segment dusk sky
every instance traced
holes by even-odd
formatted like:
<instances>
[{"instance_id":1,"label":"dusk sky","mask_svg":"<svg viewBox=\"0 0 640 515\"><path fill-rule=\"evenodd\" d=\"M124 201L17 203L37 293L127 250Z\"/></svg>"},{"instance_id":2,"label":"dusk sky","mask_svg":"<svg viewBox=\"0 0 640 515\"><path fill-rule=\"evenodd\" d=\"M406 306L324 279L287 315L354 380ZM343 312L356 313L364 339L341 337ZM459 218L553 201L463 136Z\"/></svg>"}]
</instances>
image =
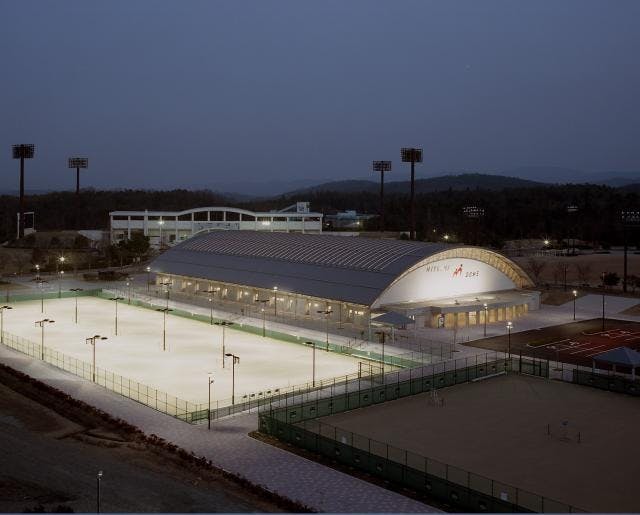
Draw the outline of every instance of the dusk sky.
<instances>
[{"instance_id":1,"label":"dusk sky","mask_svg":"<svg viewBox=\"0 0 640 515\"><path fill-rule=\"evenodd\" d=\"M384 158L395 162L390 180L409 177L398 156L401 146L423 146L425 162L418 170L418 178L468 171L492 172L523 166L559 166L589 171L640 171L640 69L638 65L640 1L592 1L353 1L71 1L47 2L0 0L0 54L2 58L0 146L0 189L18 188L18 164L10 158L12 143L36 143L36 156L27 166L26 189L73 189L75 174L65 166L71 155L88 156L90 168L82 177L82 186L117 188L207 187L222 190L229 183L372 177L371 160Z\"/></svg>"}]
</instances>

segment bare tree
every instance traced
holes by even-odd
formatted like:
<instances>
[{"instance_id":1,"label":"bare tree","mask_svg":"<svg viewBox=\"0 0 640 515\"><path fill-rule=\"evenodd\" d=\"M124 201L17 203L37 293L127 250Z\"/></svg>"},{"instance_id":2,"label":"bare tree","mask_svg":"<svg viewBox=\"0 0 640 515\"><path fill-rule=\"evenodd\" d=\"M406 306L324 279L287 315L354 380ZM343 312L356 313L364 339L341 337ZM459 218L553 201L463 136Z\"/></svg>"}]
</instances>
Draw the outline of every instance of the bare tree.
<instances>
[{"instance_id":1,"label":"bare tree","mask_svg":"<svg viewBox=\"0 0 640 515\"><path fill-rule=\"evenodd\" d=\"M563 260L556 262L553 272L554 277L554 281L556 285L561 281L563 285L566 290L567 277L568 267L567 263Z\"/></svg>"},{"instance_id":2,"label":"bare tree","mask_svg":"<svg viewBox=\"0 0 640 515\"><path fill-rule=\"evenodd\" d=\"M527 268L533 278L535 283L539 284L541 275L547 265L545 261L534 258L535 257L530 257L527 262Z\"/></svg>"},{"instance_id":3,"label":"bare tree","mask_svg":"<svg viewBox=\"0 0 640 515\"><path fill-rule=\"evenodd\" d=\"M591 276L592 269L590 264L586 263L575 263L574 265L578 279L580 284L589 284Z\"/></svg>"}]
</instances>

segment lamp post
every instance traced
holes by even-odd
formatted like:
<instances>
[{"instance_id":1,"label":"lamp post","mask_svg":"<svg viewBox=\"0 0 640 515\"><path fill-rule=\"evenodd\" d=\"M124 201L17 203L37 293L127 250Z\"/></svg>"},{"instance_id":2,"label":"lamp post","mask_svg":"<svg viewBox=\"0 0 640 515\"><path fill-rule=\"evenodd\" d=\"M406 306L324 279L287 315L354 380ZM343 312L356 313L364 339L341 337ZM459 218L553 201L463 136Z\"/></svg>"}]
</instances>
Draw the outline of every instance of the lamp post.
<instances>
[{"instance_id":1,"label":"lamp post","mask_svg":"<svg viewBox=\"0 0 640 515\"><path fill-rule=\"evenodd\" d=\"M40 279L40 265L38 264L35 265L36 271L36 281L39 281Z\"/></svg>"},{"instance_id":2,"label":"lamp post","mask_svg":"<svg viewBox=\"0 0 640 515\"><path fill-rule=\"evenodd\" d=\"M101 470L100 470L97 475L97 512L99 515L100 511L100 495L101 479L103 475L103 471Z\"/></svg>"},{"instance_id":3,"label":"lamp post","mask_svg":"<svg viewBox=\"0 0 640 515\"><path fill-rule=\"evenodd\" d=\"M411 162L411 181L410 204L410 239L414 241L416 237L415 222L415 163L421 163L423 153L421 148L401 148L401 156L402 162Z\"/></svg>"},{"instance_id":4,"label":"lamp post","mask_svg":"<svg viewBox=\"0 0 640 515\"><path fill-rule=\"evenodd\" d=\"M573 319L575 322L576 318L576 306L577 290L573 290L572 292L573 296Z\"/></svg>"},{"instance_id":5,"label":"lamp post","mask_svg":"<svg viewBox=\"0 0 640 515\"><path fill-rule=\"evenodd\" d=\"M386 334L384 330L379 330L381 331L376 331L375 335L376 334L380 335L380 339L382 346L382 368L384 372L385 364L385 346Z\"/></svg>"},{"instance_id":6,"label":"lamp post","mask_svg":"<svg viewBox=\"0 0 640 515\"><path fill-rule=\"evenodd\" d=\"M118 301L123 300L125 299L122 297L117 296L112 298L108 299L115 302L115 334L117 337L118 333Z\"/></svg>"},{"instance_id":7,"label":"lamp post","mask_svg":"<svg viewBox=\"0 0 640 515\"><path fill-rule=\"evenodd\" d=\"M172 282L170 281L165 281L161 283L160 284L160 285L165 287L166 299L166 307L168 310L169 305L170 287L172 286Z\"/></svg>"},{"instance_id":8,"label":"lamp post","mask_svg":"<svg viewBox=\"0 0 640 515\"><path fill-rule=\"evenodd\" d=\"M274 318L277 319L277 304L278 296L277 298L278 287L276 286L273 287L274 295Z\"/></svg>"},{"instance_id":9,"label":"lamp post","mask_svg":"<svg viewBox=\"0 0 640 515\"><path fill-rule=\"evenodd\" d=\"M316 346L314 342L309 341L305 341L306 346L307 345L312 346L312 386L315 387L316 375Z\"/></svg>"},{"instance_id":10,"label":"lamp post","mask_svg":"<svg viewBox=\"0 0 640 515\"><path fill-rule=\"evenodd\" d=\"M161 217L160 218L158 222L159 230L159 248L162 249L163 242L162 239L162 228L164 224L164 219L163 221Z\"/></svg>"},{"instance_id":11,"label":"lamp post","mask_svg":"<svg viewBox=\"0 0 640 515\"><path fill-rule=\"evenodd\" d=\"M78 292L85 291L81 288L73 288L69 290L75 293L75 322L77 325L78 321Z\"/></svg>"},{"instance_id":12,"label":"lamp post","mask_svg":"<svg viewBox=\"0 0 640 515\"><path fill-rule=\"evenodd\" d=\"M511 354L511 331L513 327L512 321L508 321L506 326L508 331L508 346L507 351L508 357L510 360Z\"/></svg>"},{"instance_id":13,"label":"lamp post","mask_svg":"<svg viewBox=\"0 0 640 515\"><path fill-rule=\"evenodd\" d=\"M92 379L93 382L96 382L96 340L105 340L108 338L103 336L97 335L85 339L85 344L91 344L93 348L92 350L93 354Z\"/></svg>"},{"instance_id":14,"label":"lamp post","mask_svg":"<svg viewBox=\"0 0 640 515\"><path fill-rule=\"evenodd\" d=\"M384 217L384 173L391 171L392 167L392 161L373 161L372 168L374 172L379 171L380 173L380 206L379 210L380 218L379 224L380 232L384 232L385 228Z\"/></svg>"},{"instance_id":15,"label":"lamp post","mask_svg":"<svg viewBox=\"0 0 640 515\"><path fill-rule=\"evenodd\" d=\"M328 353L329 349L329 317L333 310L329 309L325 309L327 310L318 310L317 312L318 314L322 314L325 316L326 324L326 350Z\"/></svg>"},{"instance_id":16,"label":"lamp post","mask_svg":"<svg viewBox=\"0 0 640 515\"><path fill-rule=\"evenodd\" d=\"M264 338L266 334L265 327L265 305L268 301L268 299L257 299L254 301L262 304L261 310L263 323L262 326L262 335Z\"/></svg>"},{"instance_id":17,"label":"lamp post","mask_svg":"<svg viewBox=\"0 0 640 515\"><path fill-rule=\"evenodd\" d=\"M4 318L3 314L5 310L8 310L13 309L12 307L7 305L2 305L4 306L0 306L0 343L3 343L4 325L3 318Z\"/></svg>"},{"instance_id":18,"label":"lamp post","mask_svg":"<svg viewBox=\"0 0 640 515\"><path fill-rule=\"evenodd\" d=\"M224 355L231 358L232 356L232 405L236 404L235 403L235 365L240 363L240 358L232 353L228 353Z\"/></svg>"},{"instance_id":19,"label":"lamp post","mask_svg":"<svg viewBox=\"0 0 640 515\"><path fill-rule=\"evenodd\" d=\"M167 307L168 308L158 308L155 310L163 313L163 351L166 351L166 317L167 313L173 311L173 309L171 309Z\"/></svg>"},{"instance_id":20,"label":"lamp post","mask_svg":"<svg viewBox=\"0 0 640 515\"><path fill-rule=\"evenodd\" d=\"M214 380L211 375L212 374L209 374L208 379L208 430L212 429L211 428L211 388L215 381Z\"/></svg>"},{"instance_id":21,"label":"lamp post","mask_svg":"<svg viewBox=\"0 0 640 515\"><path fill-rule=\"evenodd\" d=\"M487 303L483 303L484 313L484 337L488 336L487 335L487 327L488 309L488 305Z\"/></svg>"},{"instance_id":22,"label":"lamp post","mask_svg":"<svg viewBox=\"0 0 640 515\"><path fill-rule=\"evenodd\" d=\"M60 270L58 274L58 283L59 287L58 296L59 300L61 297L61 282L63 278L64 274L64 270Z\"/></svg>"},{"instance_id":23,"label":"lamp post","mask_svg":"<svg viewBox=\"0 0 640 515\"><path fill-rule=\"evenodd\" d=\"M39 280L38 283L39 286L41 291L41 313L45 312L44 311L44 284L48 284L49 283L45 280Z\"/></svg>"},{"instance_id":24,"label":"lamp post","mask_svg":"<svg viewBox=\"0 0 640 515\"><path fill-rule=\"evenodd\" d=\"M605 276L606 272L602 272L601 276L602 278L602 331L605 331Z\"/></svg>"},{"instance_id":25,"label":"lamp post","mask_svg":"<svg viewBox=\"0 0 640 515\"><path fill-rule=\"evenodd\" d=\"M147 293L151 292L150 291L150 277L151 267L149 266L148 265L145 269L145 270L147 274Z\"/></svg>"},{"instance_id":26,"label":"lamp post","mask_svg":"<svg viewBox=\"0 0 640 515\"><path fill-rule=\"evenodd\" d=\"M55 323L55 321L50 319L42 319L44 320L37 321L36 320L35 325L40 327L41 329L41 360L45 361L44 360L44 328L46 324Z\"/></svg>"},{"instance_id":27,"label":"lamp post","mask_svg":"<svg viewBox=\"0 0 640 515\"><path fill-rule=\"evenodd\" d=\"M13 159L20 159L20 187L19 208L18 231L18 237L19 239L24 237L24 228L25 224L24 217L24 160L34 158L35 146L34 144L18 144L12 146L12 153Z\"/></svg>"},{"instance_id":28,"label":"lamp post","mask_svg":"<svg viewBox=\"0 0 640 515\"><path fill-rule=\"evenodd\" d=\"M227 326L235 325L233 324L235 323L226 321L222 321L220 322L216 322L215 325L222 327L222 364L224 369L225 367L225 362L224 358L225 354L225 330Z\"/></svg>"},{"instance_id":29,"label":"lamp post","mask_svg":"<svg viewBox=\"0 0 640 515\"><path fill-rule=\"evenodd\" d=\"M130 306L131 302L131 281L134 279L130 277L129 277L126 282L128 299L128 303Z\"/></svg>"}]
</instances>

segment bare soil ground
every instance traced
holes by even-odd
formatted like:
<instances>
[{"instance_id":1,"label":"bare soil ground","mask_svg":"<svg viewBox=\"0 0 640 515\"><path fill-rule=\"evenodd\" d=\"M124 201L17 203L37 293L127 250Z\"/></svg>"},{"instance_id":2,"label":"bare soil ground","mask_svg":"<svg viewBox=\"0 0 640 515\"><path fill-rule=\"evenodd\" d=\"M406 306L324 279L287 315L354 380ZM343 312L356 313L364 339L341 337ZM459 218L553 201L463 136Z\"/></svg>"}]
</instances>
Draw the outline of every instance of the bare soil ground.
<instances>
[{"instance_id":1,"label":"bare soil ground","mask_svg":"<svg viewBox=\"0 0 640 515\"><path fill-rule=\"evenodd\" d=\"M103 470L101 510L105 512L257 512L300 511L298 507L227 477L223 473L172 450L161 443L150 442L145 435L78 402L39 388L38 383L0 367L0 454L3 466L0 470L0 512L16 512L37 508L51 511L60 507L78 512L96 511L96 473ZM15 390L28 394L30 399Z\"/></svg>"},{"instance_id":2,"label":"bare soil ground","mask_svg":"<svg viewBox=\"0 0 640 515\"><path fill-rule=\"evenodd\" d=\"M589 511L600 512L640 512L640 500L635 489L636 479L640 473L640 452L637 447L637 428L640 421L637 398L571 384L514 374L443 389L440 394L444 399L444 407L436 408L428 402L429 394L423 394L319 419L319 421L488 477ZM563 421L568 421L568 441L559 437ZM547 423L555 436L547 435ZM575 438L578 431L582 434L579 444Z\"/></svg>"}]
</instances>

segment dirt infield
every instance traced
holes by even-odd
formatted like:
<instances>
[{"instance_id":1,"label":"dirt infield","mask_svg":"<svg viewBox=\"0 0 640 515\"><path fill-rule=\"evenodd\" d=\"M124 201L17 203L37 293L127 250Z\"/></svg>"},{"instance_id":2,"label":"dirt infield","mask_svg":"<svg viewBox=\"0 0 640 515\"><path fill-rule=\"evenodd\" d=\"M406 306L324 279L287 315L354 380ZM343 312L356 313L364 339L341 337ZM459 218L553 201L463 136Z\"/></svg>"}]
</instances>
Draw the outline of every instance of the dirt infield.
<instances>
[{"instance_id":1,"label":"dirt infield","mask_svg":"<svg viewBox=\"0 0 640 515\"><path fill-rule=\"evenodd\" d=\"M635 398L576 385L519 375L508 375L440 390L439 394L444 401L444 407L435 407L427 393L323 418L319 421L497 480L589 511L640 512L640 499L635 490L640 467L637 435L640 413ZM547 433L547 424L552 434Z\"/></svg>"}]
</instances>

